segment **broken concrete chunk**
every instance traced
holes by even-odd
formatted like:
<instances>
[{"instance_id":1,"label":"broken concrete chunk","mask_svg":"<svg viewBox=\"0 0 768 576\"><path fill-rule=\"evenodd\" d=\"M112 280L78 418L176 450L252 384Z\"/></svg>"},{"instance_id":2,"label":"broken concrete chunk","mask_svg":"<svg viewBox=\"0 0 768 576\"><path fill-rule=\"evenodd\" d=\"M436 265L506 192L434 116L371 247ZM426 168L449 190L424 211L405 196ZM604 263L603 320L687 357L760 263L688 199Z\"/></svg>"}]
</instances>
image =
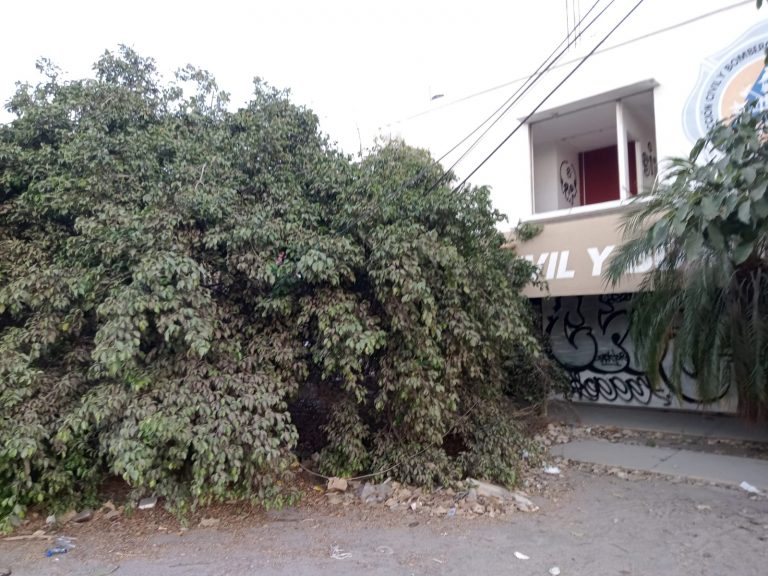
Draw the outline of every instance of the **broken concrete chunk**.
<instances>
[{"instance_id":1,"label":"broken concrete chunk","mask_svg":"<svg viewBox=\"0 0 768 576\"><path fill-rule=\"evenodd\" d=\"M382 503L388 500L393 495L393 486L388 482L386 482L376 485L369 482L362 486L360 493L360 500L367 504L376 503Z\"/></svg>"},{"instance_id":2,"label":"broken concrete chunk","mask_svg":"<svg viewBox=\"0 0 768 576\"><path fill-rule=\"evenodd\" d=\"M344 500L342 496L338 493L334 492L326 493L326 497L329 504L336 505L342 504Z\"/></svg>"},{"instance_id":3,"label":"broken concrete chunk","mask_svg":"<svg viewBox=\"0 0 768 576\"><path fill-rule=\"evenodd\" d=\"M93 510L90 509L86 509L76 514L72 519L72 522L79 523L83 523L89 521L93 518Z\"/></svg>"},{"instance_id":4,"label":"broken concrete chunk","mask_svg":"<svg viewBox=\"0 0 768 576\"><path fill-rule=\"evenodd\" d=\"M513 497L515 503L515 507L519 510L525 512L536 512L540 508L532 502L527 496L519 492L513 492L509 494Z\"/></svg>"},{"instance_id":5,"label":"broken concrete chunk","mask_svg":"<svg viewBox=\"0 0 768 576\"><path fill-rule=\"evenodd\" d=\"M199 525L200 527L207 528L218 526L220 522L220 519L216 518L204 518L200 521Z\"/></svg>"},{"instance_id":6,"label":"broken concrete chunk","mask_svg":"<svg viewBox=\"0 0 768 576\"><path fill-rule=\"evenodd\" d=\"M60 515L56 515L56 523L62 525L66 524L71 521L77 516L77 512L74 510L70 510Z\"/></svg>"},{"instance_id":7,"label":"broken concrete chunk","mask_svg":"<svg viewBox=\"0 0 768 576\"><path fill-rule=\"evenodd\" d=\"M490 483L470 478L466 480L475 490L478 497L494 497L502 500L511 498L510 491L503 487Z\"/></svg>"},{"instance_id":8,"label":"broken concrete chunk","mask_svg":"<svg viewBox=\"0 0 768 576\"><path fill-rule=\"evenodd\" d=\"M155 507L157 503L157 497L151 497L145 498L140 500L138 504L138 509L142 510L151 509Z\"/></svg>"},{"instance_id":9,"label":"broken concrete chunk","mask_svg":"<svg viewBox=\"0 0 768 576\"><path fill-rule=\"evenodd\" d=\"M328 480L327 485L327 490L330 491L345 492L348 487L348 483L346 479L337 477L333 477Z\"/></svg>"}]
</instances>

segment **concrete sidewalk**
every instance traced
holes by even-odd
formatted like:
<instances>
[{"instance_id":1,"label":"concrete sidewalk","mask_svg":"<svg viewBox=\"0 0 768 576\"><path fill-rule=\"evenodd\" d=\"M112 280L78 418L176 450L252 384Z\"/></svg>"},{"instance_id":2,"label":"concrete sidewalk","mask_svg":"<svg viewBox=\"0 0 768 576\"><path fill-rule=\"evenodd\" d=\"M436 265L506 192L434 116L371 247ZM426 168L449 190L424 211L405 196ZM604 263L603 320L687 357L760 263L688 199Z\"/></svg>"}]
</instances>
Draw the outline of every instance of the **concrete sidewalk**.
<instances>
[{"instance_id":1,"label":"concrete sidewalk","mask_svg":"<svg viewBox=\"0 0 768 576\"><path fill-rule=\"evenodd\" d=\"M675 449L624 444L598 440L581 440L550 447L550 453L576 461L657 473L738 486L744 480L764 492L768 492L768 460L763 460Z\"/></svg>"},{"instance_id":2,"label":"concrete sidewalk","mask_svg":"<svg viewBox=\"0 0 768 576\"><path fill-rule=\"evenodd\" d=\"M588 426L616 427L626 429L663 432L703 437L768 443L768 425L747 422L732 415L665 410L641 407L628 407L561 401L550 402L549 409L550 420L560 420L567 423Z\"/></svg>"}]
</instances>

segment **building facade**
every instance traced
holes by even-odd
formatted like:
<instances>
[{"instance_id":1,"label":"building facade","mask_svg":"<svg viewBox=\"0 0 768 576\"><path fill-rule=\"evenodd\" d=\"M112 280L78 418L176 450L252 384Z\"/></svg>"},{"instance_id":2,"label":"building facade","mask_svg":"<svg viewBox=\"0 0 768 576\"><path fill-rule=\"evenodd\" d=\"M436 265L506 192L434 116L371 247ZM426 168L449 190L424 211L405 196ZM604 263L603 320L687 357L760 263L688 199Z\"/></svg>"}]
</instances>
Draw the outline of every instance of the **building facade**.
<instances>
[{"instance_id":1,"label":"building facade","mask_svg":"<svg viewBox=\"0 0 768 576\"><path fill-rule=\"evenodd\" d=\"M517 252L538 265L549 286L549 296L530 286L526 294L533 299L551 341L553 354L569 375L573 399L577 401L696 410L735 411L735 395L726 386L707 399L697 396L694 374L688 373L677 386L667 378L664 361L661 367L663 386L654 388L635 360L629 330L628 305L651 261L636 267L616 289L607 286L602 277L602 269L621 240L620 223L629 201L639 192L650 189L663 171L666 158L687 155L693 145L715 122L736 112L749 101L767 106L768 76L765 65L768 42L768 13L756 10L754 2L731 4L628 40L589 57L575 75L529 118L510 144L514 157L513 190L528 190L529 203L521 220L542 225L542 232L531 241L516 244ZM550 79L525 99L531 107L568 69L552 71Z\"/></svg>"}]
</instances>

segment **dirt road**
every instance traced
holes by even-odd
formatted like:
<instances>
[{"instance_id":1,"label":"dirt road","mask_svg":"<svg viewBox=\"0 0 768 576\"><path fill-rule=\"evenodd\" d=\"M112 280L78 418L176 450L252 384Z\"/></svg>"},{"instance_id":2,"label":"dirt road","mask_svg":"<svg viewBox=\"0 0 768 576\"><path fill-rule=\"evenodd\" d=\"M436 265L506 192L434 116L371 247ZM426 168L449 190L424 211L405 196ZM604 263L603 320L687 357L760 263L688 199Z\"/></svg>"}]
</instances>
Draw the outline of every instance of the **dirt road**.
<instances>
[{"instance_id":1,"label":"dirt road","mask_svg":"<svg viewBox=\"0 0 768 576\"><path fill-rule=\"evenodd\" d=\"M768 500L734 489L674 482L659 478L628 480L570 469L561 481L558 500L538 498L541 509L538 513L516 513L503 518L437 518L361 505L347 507L309 504L275 513L243 514L211 528L193 528L180 534L174 521L158 510L154 515L113 521L95 520L85 526L68 528L67 533L76 537L77 547L69 553L52 559L43 557L46 541L0 542L0 567L11 566L14 576L37 575L119 576L244 575L478 575L546 575L556 566L563 576L582 575L658 576L735 574L749 576L768 575ZM528 560L517 559L515 552L529 556ZM340 559L331 558L334 549Z\"/></svg>"}]
</instances>

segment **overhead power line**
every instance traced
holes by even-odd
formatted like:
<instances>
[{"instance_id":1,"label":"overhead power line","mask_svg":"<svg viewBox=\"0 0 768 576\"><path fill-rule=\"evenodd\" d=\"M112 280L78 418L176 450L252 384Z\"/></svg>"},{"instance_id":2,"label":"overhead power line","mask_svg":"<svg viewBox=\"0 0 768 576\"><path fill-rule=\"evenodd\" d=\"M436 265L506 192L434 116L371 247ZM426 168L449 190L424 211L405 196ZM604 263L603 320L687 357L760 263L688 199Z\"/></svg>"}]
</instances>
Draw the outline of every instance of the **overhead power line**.
<instances>
[{"instance_id":1,"label":"overhead power line","mask_svg":"<svg viewBox=\"0 0 768 576\"><path fill-rule=\"evenodd\" d=\"M455 192L462 188L475 173L493 156L500 150L503 146L549 99L600 47L631 15L645 0L639 0L621 19L575 66L540 102L536 105L526 117L522 119L514 129L464 178L460 184L452 190Z\"/></svg>"},{"instance_id":2,"label":"overhead power line","mask_svg":"<svg viewBox=\"0 0 768 576\"><path fill-rule=\"evenodd\" d=\"M560 58L578 39L584 33L613 5L616 0L612 0L577 34L571 34L569 30L567 35L520 87L485 120L450 150L436 161L441 162L446 156L455 150L486 125L489 121L493 120L473 143L459 157L429 189L429 192L433 190L448 177L450 173L479 143L487 134L527 93L539 79L551 69ZM596 0L584 16L575 27L580 27L582 23L597 6L601 0ZM555 57L555 52L560 51Z\"/></svg>"},{"instance_id":3,"label":"overhead power line","mask_svg":"<svg viewBox=\"0 0 768 576\"><path fill-rule=\"evenodd\" d=\"M631 38L604 48L595 52L598 54L613 50L661 34L666 33L701 20L750 4L754 5L755 0L739 0L730 4L675 23ZM446 101L442 104L387 123L387 127L404 123L462 103L487 94L497 91L526 80L530 76L521 76L458 98ZM558 64L555 68L566 66L578 61L578 57Z\"/></svg>"}]
</instances>

